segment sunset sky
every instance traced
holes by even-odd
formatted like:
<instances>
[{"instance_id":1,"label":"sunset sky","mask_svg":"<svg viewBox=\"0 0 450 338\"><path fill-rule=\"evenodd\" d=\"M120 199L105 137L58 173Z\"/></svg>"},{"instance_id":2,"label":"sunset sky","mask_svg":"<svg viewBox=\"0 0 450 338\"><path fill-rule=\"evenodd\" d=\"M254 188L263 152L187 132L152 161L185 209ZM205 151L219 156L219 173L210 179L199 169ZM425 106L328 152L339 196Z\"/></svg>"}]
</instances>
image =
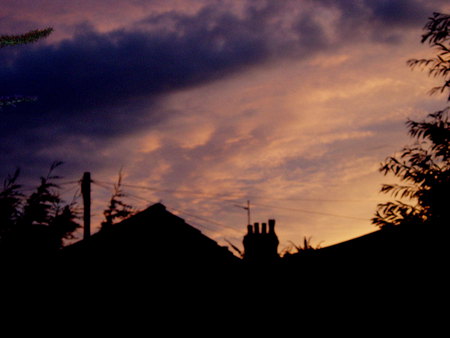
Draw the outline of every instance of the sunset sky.
<instances>
[{"instance_id":1,"label":"sunset sky","mask_svg":"<svg viewBox=\"0 0 450 338\"><path fill-rule=\"evenodd\" d=\"M172 211L224 246L229 241L240 248L248 217L243 207L250 199L252 222L264 222L276 218L281 251L311 236L313 245L326 246L377 230L371 222L377 204L390 197L379 194L381 183L392 182L393 177L385 177L377 171L382 161L411 142L405 124L407 118L420 119L446 105L444 96L431 96L427 93L438 82L419 70L413 71L406 66L407 59L429 57L434 51L419 42L423 27L433 12L450 12L449 0L216 0L85 0L75 1L35 0L7 0L0 3L0 34L19 34L38 28L53 27L54 31L48 38L32 45L0 49L0 96L19 94L37 96L38 101L0 110L0 175L2 179L20 166L23 186L33 187L55 159L65 162L58 172L65 182L79 181L84 171L91 171L93 180L93 223L98 224L119 171L123 169L127 202L141 208L161 200ZM76 192L76 184L62 186L69 200Z\"/></svg>"}]
</instances>

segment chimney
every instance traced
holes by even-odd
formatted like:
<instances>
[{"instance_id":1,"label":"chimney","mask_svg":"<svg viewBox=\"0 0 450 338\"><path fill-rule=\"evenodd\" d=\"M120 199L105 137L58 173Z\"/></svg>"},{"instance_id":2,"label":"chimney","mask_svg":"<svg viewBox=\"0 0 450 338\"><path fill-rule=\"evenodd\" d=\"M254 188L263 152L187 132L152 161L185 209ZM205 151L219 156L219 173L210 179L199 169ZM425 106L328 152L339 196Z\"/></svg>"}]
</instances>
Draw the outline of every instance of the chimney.
<instances>
[{"instance_id":1,"label":"chimney","mask_svg":"<svg viewBox=\"0 0 450 338\"><path fill-rule=\"evenodd\" d=\"M267 232L267 224L266 223L262 223L262 234L266 234Z\"/></svg>"},{"instance_id":2,"label":"chimney","mask_svg":"<svg viewBox=\"0 0 450 338\"><path fill-rule=\"evenodd\" d=\"M275 232L274 227L275 229L275 219L269 219L269 233L274 234Z\"/></svg>"},{"instance_id":3,"label":"chimney","mask_svg":"<svg viewBox=\"0 0 450 338\"><path fill-rule=\"evenodd\" d=\"M257 222L255 223L254 224L254 232L255 234L259 234L260 233L259 228L259 223Z\"/></svg>"},{"instance_id":4,"label":"chimney","mask_svg":"<svg viewBox=\"0 0 450 338\"><path fill-rule=\"evenodd\" d=\"M261 229L260 227L260 223L257 222L253 225L247 225L247 233L244 237L243 241L244 247L244 259L249 262L260 264L263 264L275 262L279 257L277 250L279 242L277 235L275 233L275 219L269 219L268 223L261 223Z\"/></svg>"},{"instance_id":5,"label":"chimney","mask_svg":"<svg viewBox=\"0 0 450 338\"><path fill-rule=\"evenodd\" d=\"M247 227L248 235L252 235L253 233L253 229L252 225L248 225Z\"/></svg>"}]
</instances>

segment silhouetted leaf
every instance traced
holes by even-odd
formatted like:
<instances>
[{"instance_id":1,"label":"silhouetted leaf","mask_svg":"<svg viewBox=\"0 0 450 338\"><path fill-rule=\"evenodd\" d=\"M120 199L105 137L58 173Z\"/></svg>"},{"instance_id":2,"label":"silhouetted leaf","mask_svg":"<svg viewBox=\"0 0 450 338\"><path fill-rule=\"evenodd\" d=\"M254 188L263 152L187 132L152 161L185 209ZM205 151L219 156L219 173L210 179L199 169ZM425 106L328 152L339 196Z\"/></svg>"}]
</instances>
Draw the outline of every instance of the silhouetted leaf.
<instances>
[{"instance_id":1,"label":"silhouetted leaf","mask_svg":"<svg viewBox=\"0 0 450 338\"><path fill-rule=\"evenodd\" d=\"M385 162L381 164L380 171L385 175L390 173L411 185L382 185L381 193L389 193L396 197L410 200L414 204L407 204L400 200L379 204L372 222L381 227L408 223L422 224L432 222L450 224L450 156L450 127L448 114L450 107L444 109L428 115L427 119L420 121L407 120L406 124L409 129L409 135L417 140L413 146L403 148L400 155L388 157ZM450 52L450 15L434 13L425 26L426 31L422 36L422 42L428 42L430 46L437 49L436 57L428 59L409 59L406 64L413 69L418 66L424 69L428 68L429 75L443 78L444 83L431 89L430 94L442 93L450 89L450 60L448 56Z\"/></svg>"}]
</instances>

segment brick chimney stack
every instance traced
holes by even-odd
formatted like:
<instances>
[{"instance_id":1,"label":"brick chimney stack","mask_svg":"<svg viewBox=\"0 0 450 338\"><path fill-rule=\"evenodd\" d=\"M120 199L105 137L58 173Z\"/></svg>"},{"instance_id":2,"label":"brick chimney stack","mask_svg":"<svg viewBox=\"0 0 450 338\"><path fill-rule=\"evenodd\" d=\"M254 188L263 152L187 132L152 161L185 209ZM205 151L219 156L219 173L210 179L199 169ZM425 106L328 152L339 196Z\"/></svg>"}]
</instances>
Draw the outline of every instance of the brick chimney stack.
<instances>
[{"instance_id":1,"label":"brick chimney stack","mask_svg":"<svg viewBox=\"0 0 450 338\"><path fill-rule=\"evenodd\" d=\"M248 262L257 263L268 263L276 261L279 257L277 250L279 242L278 238L275 232L275 220L271 218L268 222L268 229L267 227L267 223L261 223L261 233L260 230L259 223L255 223L247 226L247 233L244 237L243 241L244 249L244 260Z\"/></svg>"}]
</instances>

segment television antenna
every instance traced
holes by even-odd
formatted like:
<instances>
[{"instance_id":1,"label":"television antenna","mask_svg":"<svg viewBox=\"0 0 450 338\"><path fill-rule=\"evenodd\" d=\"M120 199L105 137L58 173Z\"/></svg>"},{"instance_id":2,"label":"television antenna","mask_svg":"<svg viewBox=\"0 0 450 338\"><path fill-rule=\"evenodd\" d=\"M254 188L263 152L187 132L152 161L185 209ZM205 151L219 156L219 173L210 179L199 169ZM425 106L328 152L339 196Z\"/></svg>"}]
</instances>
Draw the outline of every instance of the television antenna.
<instances>
[{"instance_id":1,"label":"television antenna","mask_svg":"<svg viewBox=\"0 0 450 338\"><path fill-rule=\"evenodd\" d=\"M237 207L243 209L247 211L247 224L250 225L251 223L251 217L250 204L250 200L247 200L247 206L238 205L234 205Z\"/></svg>"}]
</instances>

